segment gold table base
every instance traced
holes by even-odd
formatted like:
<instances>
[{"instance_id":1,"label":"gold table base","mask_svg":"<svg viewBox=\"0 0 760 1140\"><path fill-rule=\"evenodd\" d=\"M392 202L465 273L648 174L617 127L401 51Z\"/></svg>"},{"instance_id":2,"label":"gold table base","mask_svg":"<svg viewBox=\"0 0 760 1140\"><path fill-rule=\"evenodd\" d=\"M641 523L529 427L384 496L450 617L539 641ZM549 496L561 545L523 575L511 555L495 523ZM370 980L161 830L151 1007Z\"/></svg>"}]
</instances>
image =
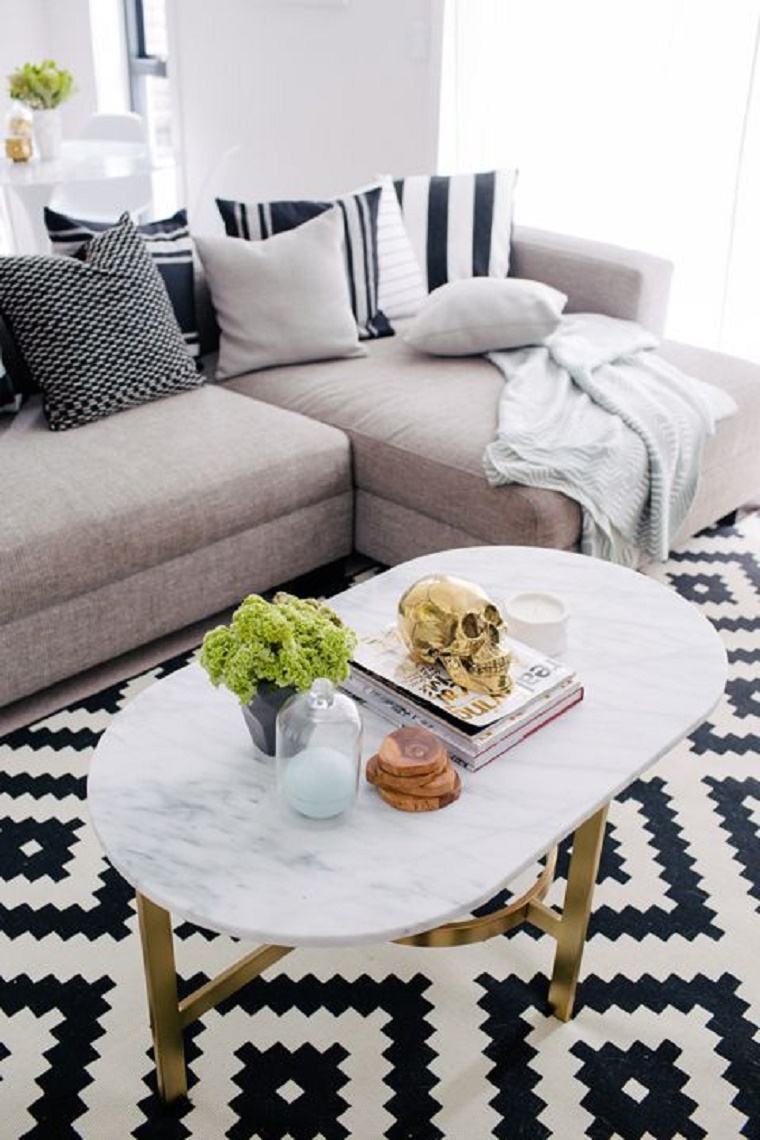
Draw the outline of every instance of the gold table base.
<instances>
[{"instance_id":1,"label":"gold table base","mask_svg":"<svg viewBox=\"0 0 760 1140\"><path fill-rule=\"evenodd\" d=\"M608 806L603 807L575 830L562 911L542 902L552 882L556 859L556 849L548 856L542 873L526 892L507 906L481 917L447 923L427 931L396 940L401 945L451 947L483 941L529 922L555 939L557 944L547 999L556 1016L566 1022L572 1015L603 839ZM178 1002L175 957L170 913L138 892L136 896L159 1092L166 1104L187 1096L187 1083L183 1038L184 1028L246 984L294 948L264 944Z\"/></svg>"}]
</instances>

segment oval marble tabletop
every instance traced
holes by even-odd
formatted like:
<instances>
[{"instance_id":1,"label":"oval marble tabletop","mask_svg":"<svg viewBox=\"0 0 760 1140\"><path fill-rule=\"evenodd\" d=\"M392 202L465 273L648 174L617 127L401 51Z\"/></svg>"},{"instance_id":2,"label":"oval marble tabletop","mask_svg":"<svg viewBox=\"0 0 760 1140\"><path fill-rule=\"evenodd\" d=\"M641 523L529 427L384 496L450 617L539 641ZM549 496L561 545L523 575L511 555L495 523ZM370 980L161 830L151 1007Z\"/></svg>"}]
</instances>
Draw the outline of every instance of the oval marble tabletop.
<instances>
[{"instance_id":1,"label":"oval marble tabletop","mask_svg":"<svg viewBox=\"0 0 760 1140\"><path fill-rule=\"evenodd\" d=\"M341 822L311 821L288 813L276 799L273 766L255 759L237 700L225 690L215 690L196 663L148 687L116 716L95 750L87 790L95 829L112 863L135 888L178 917L250 940L294 946L371 943L401 937L463 915L495 894L707 717L723 693L727 665L721 641L705 617L673 591L638 573L581 555L523 547L476 547L435 554L405 563L332 599L335 609L361 633L375 632L394 621L396 601L407 586L429 572L453 573L479 583L498 603L521 591L546 591L564 600L569 614L565 659L575 667L586 688L583 702L478 772L463 772L460 800L437 812L412 814L393 810L363 779L356 807ZM364 756L372 754L389 725L366 715Z\"/></svg>"}]
</instances>

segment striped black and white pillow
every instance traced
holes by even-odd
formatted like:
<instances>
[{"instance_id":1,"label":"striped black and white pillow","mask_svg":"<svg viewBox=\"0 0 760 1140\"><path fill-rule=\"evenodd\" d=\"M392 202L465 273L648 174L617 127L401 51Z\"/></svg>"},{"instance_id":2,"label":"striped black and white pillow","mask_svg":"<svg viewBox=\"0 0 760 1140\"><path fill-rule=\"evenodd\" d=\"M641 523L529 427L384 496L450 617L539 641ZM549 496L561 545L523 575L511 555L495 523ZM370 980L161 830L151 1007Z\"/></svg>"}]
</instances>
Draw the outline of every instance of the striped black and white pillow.
<instances>
[{"instance_id":1,"label":"striped black and white pillow","mask_svg":"<svg viewBox=\"0 0 760 1140\"><path fill-rule=\"evenodd\" d=\"M216 200L228 236L252 240L262 240L296 227L336 205L341 211L344 227L344 251L351 303L360 337L364 339L393 335L393 329L378 304L378 270L377 225L381 187L377 186L339 197L332 202L291 200L249 204L223 199Z\"/></svg>"},{"instance_id":2,"label":"striped black and white pillow","mask_svg":"<svg viewBox=\"0 0 760 1140\"><path fill-rule=\"evenodd\" d=\"M486 173L405 177L394 182L406 228L429 292L447 282L477 276L506 276L509 268L513 205L517 171L512 168Z\"/></svg>"},{"instance_id":3,"label":"striped black and white pillow","mask_svg":"<svg viewBox=\"0 0 760 1140\"><path fill-rule=\"evenodd\" d=\"M185 210L179 210L170 218L138 225L137 229L161 276L182 334L191 356L198 359L201 351L195 301L194 253ZM108 230L112 224L75 219L45 207L44 216L53 254L78 256L95 234Z\"/></svg>"},{"instance_id":4,"label":"striped black and white pillow","mask_svg":"<svg viewBox=\"0 0 760 1140\"><path fill-rule=\"evenodd\" d=\"M382 188L378 216L379 305L389 320L416 315L425 301L427 294L419 265L406 230L391 175L381 175L380 179Z\"/></svg>"},{"instance_id":5,"label":"striped black and white pillow","mask_svg":"<svg viewBox=\"0 0 760 1140\"><path fill-rule=\"evenodd\" d=\"M26 368L42 393L43 410L52 430L64 430L94 421L133 406L197 386L204 383L184 343L158 270L128 213L118 223L89 240L80 258L31 255L0 257L0 310Z\"/></svg>"}]
</instances>

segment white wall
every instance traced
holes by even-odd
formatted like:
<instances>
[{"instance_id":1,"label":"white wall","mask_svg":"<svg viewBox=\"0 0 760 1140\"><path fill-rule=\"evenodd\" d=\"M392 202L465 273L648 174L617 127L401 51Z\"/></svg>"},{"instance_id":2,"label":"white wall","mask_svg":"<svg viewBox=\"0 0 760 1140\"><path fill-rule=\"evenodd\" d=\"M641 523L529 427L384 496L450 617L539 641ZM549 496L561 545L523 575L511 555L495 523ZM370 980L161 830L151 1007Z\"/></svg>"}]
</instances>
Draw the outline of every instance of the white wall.
<instances>
[{"instance_id":1,"label":"white wall","mask_svg":"<svg viewBox=\"0 0 760 1140\"><path fill-rule=\"evenodd\" d=\"M77 92L62 108L63 129L65 135L75 134L80 124L95 107L94 69L89 31L89 0L0 0L0 110L3 120L10 107L7 78L12 71L27 62L38 63L47 58L54 58L59 65L70 70L76 79Z\"/></svg>"},{"instance_id":2,"label":"white wall","mask_svg":"<svg viewBox=\"0 0 760 1140\"><path fill-rule=\"evenodd\" d=\"M64 136L75 136L85 119L97 109L93 54L89 22L89 0L46 0L44 6L47 19L49 52L59 65L65 67L75 76L76 94L62 105L62 125Z\"/></svg>"},{"instance_id":3,"label":"white wall","mask_svg":"<svg viewBox=\"0 0 760 1140\"><path fill-rule=\"evenodd\" d=\"M186 179L186 199L194 229L220 229L213 198L215 194L244 198L331 196L366 182L385 170L401 175L436 168L442 0L349 0L345 7L329 0L189 0L173 0L170 53L173 85L184 128L182 146ZM225 164L220 164L224 153L237 145L242 149Z\"/></svg>"},{"instance_id":4,"label":"white wall","mask_svg":"<svg viewBox=\"0 0 760 1140\"><path fill-rule=\"evenodd\" d=\"M2 85L0 97L0 110L4 124L5 115L10 108L7 77L22 64L29 61L40 61L48 52L47 0L25 0L24 4L13 0L0 0L0 81Z\"/></svg>"}]
</instances>

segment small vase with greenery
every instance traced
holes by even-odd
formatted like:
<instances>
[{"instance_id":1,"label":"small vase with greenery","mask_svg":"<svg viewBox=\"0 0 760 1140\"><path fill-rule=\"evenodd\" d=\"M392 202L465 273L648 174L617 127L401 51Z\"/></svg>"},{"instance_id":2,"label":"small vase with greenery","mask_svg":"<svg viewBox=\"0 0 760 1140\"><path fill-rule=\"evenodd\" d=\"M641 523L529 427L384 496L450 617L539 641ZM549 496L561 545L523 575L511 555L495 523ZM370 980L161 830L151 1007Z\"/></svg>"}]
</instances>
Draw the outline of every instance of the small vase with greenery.
<instances>
[{"instance_id":1,"label":"small vase with greenery","mask_svg":"<svg viewBox=\"0 0 760 1140\"><path fill-rule=\"evenodd\" d=\"M277 709L294 691L306 691L316 678L323 677L337 684L348 677L350 660L357 641L356 635L327 604L315 599L301 599L284 592L278 592L271 602L258 595L248 595L233 614L230 624L212 629L205 635L200 654L200 663L215 686L224 685L239 699L255 745L267 755L274 755L274 727Z\"/></svg>"},{"instance_id":2,"label":"small vase with greenery","mask_svg":"<svg viewBox=\"0 0 760 1140\"><path fill-rule=\"evenodd\" d=\"M61 148L61 129L59 108L75 91L73 76L67 69L61 68L52 60L44 60L39 64L25 64L9 76L9 93L11 99L31 109L34 116L33 126L36 151L42 160L57 159Z\"/></svg>"}]
</instances>

